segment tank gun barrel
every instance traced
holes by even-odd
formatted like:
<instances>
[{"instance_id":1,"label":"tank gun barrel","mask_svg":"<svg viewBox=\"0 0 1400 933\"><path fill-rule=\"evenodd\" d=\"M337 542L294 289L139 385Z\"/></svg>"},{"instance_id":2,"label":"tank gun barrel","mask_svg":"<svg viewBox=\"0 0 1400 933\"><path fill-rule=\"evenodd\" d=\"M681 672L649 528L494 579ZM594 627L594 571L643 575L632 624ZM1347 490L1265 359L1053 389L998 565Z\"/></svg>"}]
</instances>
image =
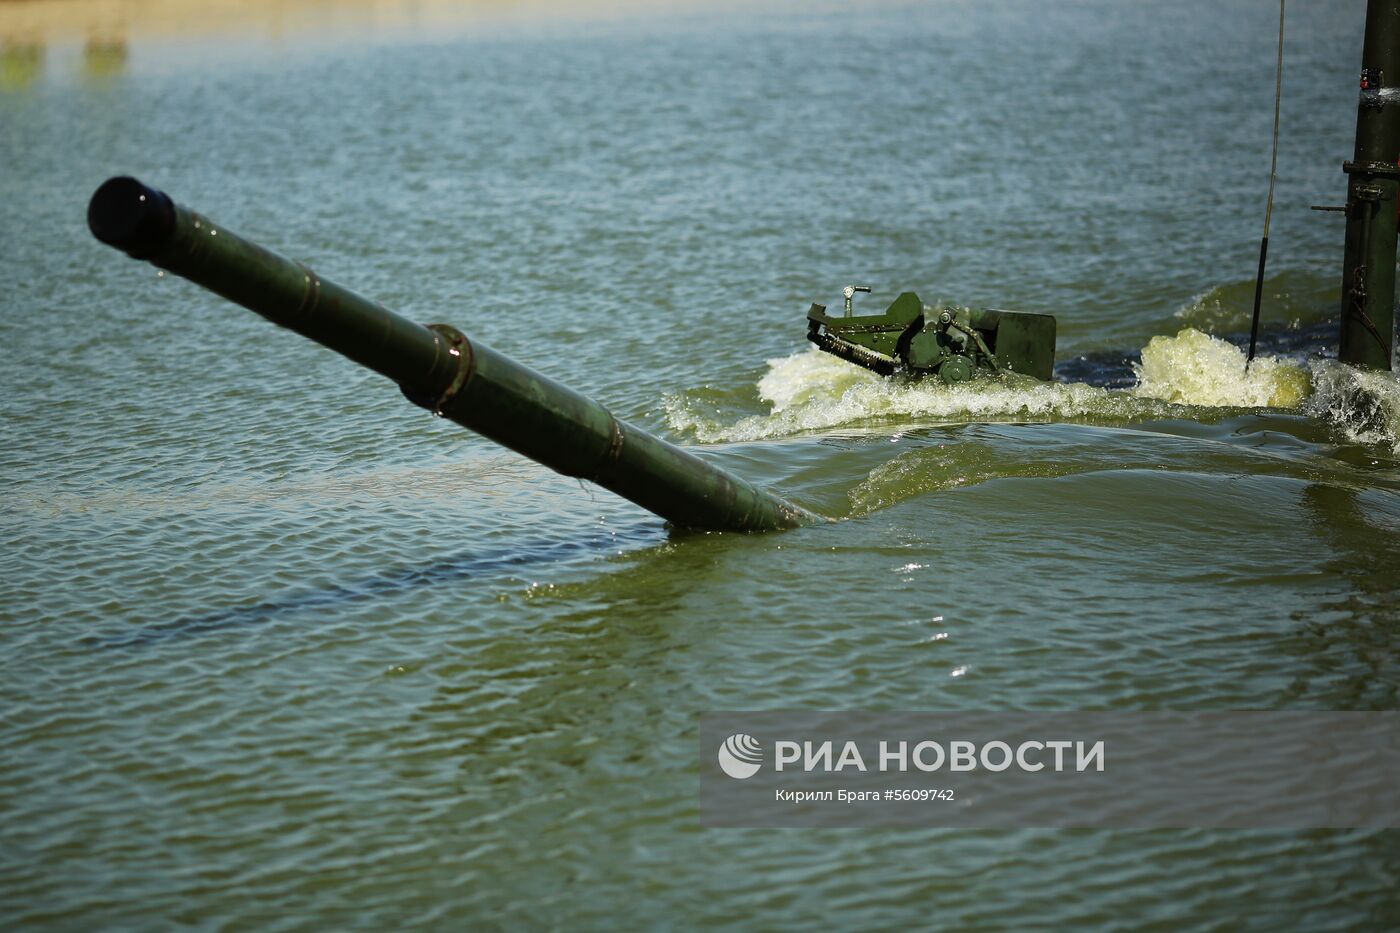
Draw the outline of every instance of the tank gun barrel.
<instances>
[{"instance_id":1,"label":"tank gun barrel","mask_svg":"<svg viewBox=\"0 0 1400 933\"><path fill-rule=\"evenodd\" d=\"M593 481L681 527L702 530L764 531L793 527L824 519L613 416L605 407L443 324L419 325L315 273L305 265L262 248L131 177L115 177L98 187L89 204L88 223L98 240L191 281L327 347L395 382L409 400L568 476Z\"/></svg>"}]
</instances>

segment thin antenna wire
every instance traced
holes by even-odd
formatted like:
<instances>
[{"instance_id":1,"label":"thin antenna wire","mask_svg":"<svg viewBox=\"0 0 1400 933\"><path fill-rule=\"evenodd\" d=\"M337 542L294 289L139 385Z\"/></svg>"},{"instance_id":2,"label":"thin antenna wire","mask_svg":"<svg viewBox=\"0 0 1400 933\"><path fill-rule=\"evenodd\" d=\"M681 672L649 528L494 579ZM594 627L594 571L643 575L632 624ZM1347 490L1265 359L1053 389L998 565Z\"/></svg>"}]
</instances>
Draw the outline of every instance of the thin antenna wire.
<instances>
[{"instance_id":1,"label":"thin antenna wire","mask_svg":"<svg viewBox=\"0 0 1400 933\"><path fill-rule=\"evenodd\" d=\"M1272 158L1263 235L1261 243L1254 299L1249 348L1246 363L1246 373L1255 355L1259 325L1263 283L1273 204L1277 168L1281 99L1281 86L1283 66L1285 10L1286 0L1280 0L1280 7L1276 75L1276 86L1272 146Z\"/></svg>"}]
</instances>

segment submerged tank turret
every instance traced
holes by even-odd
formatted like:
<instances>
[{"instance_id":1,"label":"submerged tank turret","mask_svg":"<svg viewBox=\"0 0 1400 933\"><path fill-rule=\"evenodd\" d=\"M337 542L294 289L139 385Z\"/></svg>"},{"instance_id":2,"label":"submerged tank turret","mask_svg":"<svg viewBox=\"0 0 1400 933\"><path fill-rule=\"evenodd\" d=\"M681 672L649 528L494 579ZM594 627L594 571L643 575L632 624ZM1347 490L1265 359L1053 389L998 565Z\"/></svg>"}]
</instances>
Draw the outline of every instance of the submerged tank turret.
<instances>
[{"instance_id":1,"label":"submerged tank turret","mask_svg":"<svg viewBox=\"0 0 1400 933\"><path fill-rule=\"evenodd\" d=\"M854 315L853 298L858 293L870 293L871 287L851 285L844 288L844 316L827 315L825 306L813 303L808 313L808 339L824 351L883 375L902 373L915 376L935 375L948 385L969 380L979 373L1014 372L1049 381L1053 375L1056 321L1052 315L1000 310L925 306L914 292L902 292L881 315Z\"/></svg>"}]
</instances>

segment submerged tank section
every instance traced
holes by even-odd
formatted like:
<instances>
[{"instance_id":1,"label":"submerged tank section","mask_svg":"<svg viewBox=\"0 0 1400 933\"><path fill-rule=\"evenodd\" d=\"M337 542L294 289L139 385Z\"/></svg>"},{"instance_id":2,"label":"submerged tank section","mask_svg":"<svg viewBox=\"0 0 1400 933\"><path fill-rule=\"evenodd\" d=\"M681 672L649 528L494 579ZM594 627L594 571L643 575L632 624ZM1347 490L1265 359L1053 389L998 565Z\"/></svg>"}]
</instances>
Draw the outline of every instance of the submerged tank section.
<instances>
[{"instance_id":1,"label":"submerged tank section","mask_svg":"<svg viewBox=\"0 0 1400 933\"><path fill-rule=\"evenodd\" d=\"M1056 322L1052 315L1001 310L925 306L914 292L902 292L881 315L854 315L853 302L855 294L872 292L869 286L849 285L843 291L845 312L839 317L827 314L826 306L813 303L808 313L808 339L822 350L883 375L935 376L946 384L962 383L980 374L1015 372L1048 382L1053 376Z\"/></svg>"}]
</instances>

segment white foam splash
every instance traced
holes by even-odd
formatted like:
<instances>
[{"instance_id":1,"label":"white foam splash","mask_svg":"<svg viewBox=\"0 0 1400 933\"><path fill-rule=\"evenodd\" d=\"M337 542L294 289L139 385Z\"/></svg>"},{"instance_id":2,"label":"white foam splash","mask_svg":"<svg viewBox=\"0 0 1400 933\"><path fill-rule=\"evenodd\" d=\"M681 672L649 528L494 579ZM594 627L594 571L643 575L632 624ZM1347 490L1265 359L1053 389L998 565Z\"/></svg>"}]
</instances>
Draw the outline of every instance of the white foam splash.
<instances>
[{"instance_id":1,"label":"white foam splash","mask_svg":"<svg viewBox=\"0 0 1400 933\"><path fill-rule=\"evenodd\" d=\"M1394 373L1360 370L1331 359L1314 361L1310 367L1314 392L1306 407L1312 414L1328 422L1354 443L1385 448L1400 456L1400 378Z\"/></svg>"},{"instance_id":2,"label":"white foam splash","mask_svg":"<svg viewBox=\"0 0 1400 933\"><path fill-rule=\"evenodd\" d=\"M1132 390L1136 396L1188 405L1212 407L1258 407L1295 408L1308 396L1310 388L1307 370L1296 363L1275 357L1257 357L1246 370L1245 352L1226 341L1187 327L1174 337L1156 336L1142 350L1140 363L1132 366L1139 382Z\"/></svg>"},{"instance_id":3,"label":"white foam splash","mask_svg":"<svg viewBox=\"0 0 1400 933\"><path fill-rule=\"evenodd\" d=\"M1309 367L1278 357L1258 357L1245 372L1243 351L1225 341L1188 327L1173 337L1155 336L1142 351L1142 362L1134 367L1139 380L1130 390L1117 391L1076 383L1043 383L1019 376L982 379L949 387L934 379L914 381L881 377L814 348L767 361L768 370L758 381L756 389L771 411L726 423L721 412L684 396L667 398L667 416L672 428L706 443L748 441L825 431L836 427L917 420L929 423L1076 420L1097 423L1128 423L1157 418L1206 418L1205 409L1251 408L1302 409L1327 420L1355 443L1386 446L1400 454L1400 381L1392 374L1359 371L1331 361L1316 361Z\"/></svg>"},{"instance_id":4,"label":"white foam splash","mask_svg":"<svg viewBox=\"0 0 1400 933\"><path fill-rule=\"evenodd\" d=\"M1170 408L1157 402L1082 384L1043 383L1024 377L979 380L948 387L935 379L916 381L884 378L814 349L768 361L768 371L758 382L759 395L771 405L771 414L748 416L730 425L710 418L688 399L671 397L667 403L667 416L673 430L692 433L702 442L735 442L801 434L852 424L916 418L929 421L1042 421L1077 418L1132 419L1165 414Z\"/></svg>"}]
</instances>

